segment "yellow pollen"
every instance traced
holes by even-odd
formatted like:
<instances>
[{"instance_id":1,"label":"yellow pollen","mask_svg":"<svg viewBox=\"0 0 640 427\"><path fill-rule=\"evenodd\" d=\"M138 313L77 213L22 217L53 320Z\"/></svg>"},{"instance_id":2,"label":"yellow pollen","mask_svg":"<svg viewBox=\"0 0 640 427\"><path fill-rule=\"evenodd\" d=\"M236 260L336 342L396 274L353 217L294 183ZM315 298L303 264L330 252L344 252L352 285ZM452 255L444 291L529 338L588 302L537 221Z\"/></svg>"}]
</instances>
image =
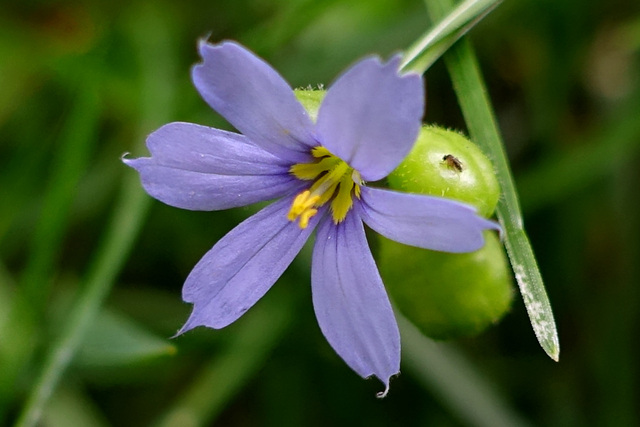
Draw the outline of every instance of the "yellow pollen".
<instances>
[{"instance_id":1,"label":"yellow pollen","mask_svg":"<svg viewBox=\"0 0 640 427\"><path fill-rule=\"evenodd\" d=\"M299 193L295 198L287 215L289 221L299 220L299 225L302 230L307 227L310 219L318 213L318 208L329 202L334 222L337 224L345 219L346 215L353 205L353 196L360 198L360 187L363 183L358 173L345 162L333 155L324 146L313 147L311 153L314 158L313 162L293 165L290 169L290 173L302 180L314 181L310 188Z\"/></svg>"},{"instance_id":2,"label":"yellow pollen","mask_svg":"<svg viewBox=\"0 0 640 427\"><path fill-rule=\"evenodd\" d=\"M300 228L304 229L307 227L309 219L317 213L317 209L313 207L319 200L321 196L315 195L312 196L308 189L297 195L286 218L290 221L294 221L298 218L300 218Z\"/></svg>"}]
</instances>

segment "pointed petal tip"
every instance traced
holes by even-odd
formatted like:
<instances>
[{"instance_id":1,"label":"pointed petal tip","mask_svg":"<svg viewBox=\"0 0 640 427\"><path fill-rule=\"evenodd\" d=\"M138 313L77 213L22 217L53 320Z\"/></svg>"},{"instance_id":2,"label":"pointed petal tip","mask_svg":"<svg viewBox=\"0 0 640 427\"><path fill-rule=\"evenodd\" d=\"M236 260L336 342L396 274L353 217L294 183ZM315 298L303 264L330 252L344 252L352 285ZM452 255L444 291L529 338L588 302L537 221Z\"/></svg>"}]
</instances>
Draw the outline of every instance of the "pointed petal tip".
<instances>
[{"instance_id":1,"label":"pointed petal tip","mask_svg":"<svg viewBox=\"0 0 640 427\"><path fill-rule=\"evenodd\" d=\"M183 326L170 338L175 338L184 334L196 328L201 326L206 327L213 329L221 329L227 326L233 322L227 323L221 323L214 320L208 319L203 319L200 314L198 306L194 305L192 312L187 320Z\"/></svg>"},{"instance_id":2,"label":"pointed petal tip","mask_svg":"<svg viewBox=\"0 0 640 427\"><path fill-rule=\"evenodd\" d=\"M380 399L384 399L388 394L390 389L390 383L392 378L398 375L399 375L400 372L396 372L398 373L393 374L386 379L386 381L382 380L381 380L386 388L383 391L376 393L376 398Z\"/></svg>"},{"instance_id":3,"label":"pointed petal tip","mask_svg":"<svg viewBox=\"0 0 640 427\"><path fill-rule=\"evenodd\" d=\"M493 225L487 229L498 231L496 232L500 235L498 236L500 241L503 242L505 237L505 232L499 222L490 220L486 220L488 221Z\"/></svg>"},{"instance_id":4,"label":"pointed petal tip","mask_svg":"<svg viewBox=\"0 0 640 427\"><path fill-rule=\"evenodd\" d=\"M238 42L234 40L229 39L225 39L220 41L214 42L210 41L212 33L208 32L203 36L198 39L197 44L197 50L203 60L204 60L204 53L206 49L221 49L233 47L234 48L238 48L242 50L248 51L248 49Z\"/></svg>"},{"instance_id":5,"label":"pointed petal tip","mask_svg":"<svg viewBox=\"0 0 640 427\"><path fill-rule=\"evenodd\" d=\"M130 157L130 153L128 152L124 152L120 157L120 159L126 166L133 167L132 164L131 164L134 159L128 158L129 155Z\"/></svg>"},{"instance_id":6,"label":"pointed petal tip","mask_svg":"<svg viewBox=\"0 0 640 427\"><path fill-rule=\"evenodd\" d=\"M219 42L215 43L210 42L209 39L211 34L210 33L203 37L198 40L198 52L204 60L204 53L206 49L211 49L215 50L229 48L238 48L243 50L247 50L246 48L237 42L232 40L223 40Z\"/></svg>"},{"instance_id":7,"label":"pointed petal tip","mask_svg":"<svg viewBox=\"0 0 640 427\"><path fill-rule=\"evenodd\" d=\"M195 312L195 307L193 311L185 323L171 338L172 339L176 338L193 329L201 325L193 321L194 314Z\"/></svg>"},{"instance_id":8,"label":"pointed petal tip","mask_svg":"<svg viewBox=\"0 0 640 427\"><path fill-rule=\"evenodd\" d=\"M386 383L385 388L385 390L380 392L376 393L376 398L381 399L385 398L387 395L389 391L390 387L389 383Z\"/></svg>"},{"instance_id":9,"label":"pointed petal tip","mask_svg":"<svg viewBox=\"0 0 640 427\"><path fill-rule=\"evenodd\" d=\"M136 170L138 170L138 166L140 162L144 163L144 161L150 159L142 157L138 158L133 158L127 157L131 155L129 152L124 152L120 158L120 159L125 165L132 168Z\"/></svg>"},{"instance_id":10,"label":"pointed petal tip","mask_svg":"<svg viewBox=\"0 0 640 427\"><path fill-rule=\"evenodd\" d=\"M400 75L404 75L409 73L400 73L400 66L402 58L402 55L398 53L394 55L389 59L385 65L387 67L394 69Z\"/></svg>"},{"instance_id":11,"label":"pointed petal tip","mask_svg":"<svg viewBox=\"0 0 640 427\"><path fill-rule=\"evenodd\" d=\"M376 393L376 397L379 399L384 399L389 394L389 390L391 387L391 377L390 377L386 380L388 381L383 381L384 386L384 390L380 391Z\"/></svg>"}]
</instances>

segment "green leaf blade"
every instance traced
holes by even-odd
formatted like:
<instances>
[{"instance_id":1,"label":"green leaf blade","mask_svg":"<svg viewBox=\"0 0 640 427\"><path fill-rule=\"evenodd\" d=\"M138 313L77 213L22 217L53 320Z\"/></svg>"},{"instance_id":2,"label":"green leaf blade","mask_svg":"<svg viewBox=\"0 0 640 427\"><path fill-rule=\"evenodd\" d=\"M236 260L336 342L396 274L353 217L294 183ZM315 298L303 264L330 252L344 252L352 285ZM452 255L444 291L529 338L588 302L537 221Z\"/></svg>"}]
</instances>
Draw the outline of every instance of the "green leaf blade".
<instances>
[{"instance_id":1,"label":"green leaf blade","mask_svg":"<svg viewBox=\"0 0 640 427\"><path fill-rule=\"evenodd\" d=\"M461 3L435 26L427 32L408 48L400 68L406 71L411 70L422 74L459 39L486 16L499 2L499 0L466 0Z\"/></svg>"},{"instance_id":2,"label":"green leaf blade","mask_svg":"<svg viewBox=\"0 0 640 427\"><path fill-rule=\"evenodd\" d=\"M473 49L467 39L462 39L448 51L444 57L466 123L471 137L493 161L502 190L502 195L497 208L497 216L504 230L505 246L536 337L544 350L553 360L558 361L560 349L556 325L551 307L531 245L526 235L515 185L490 101ZM442 19L453 6L451 0L426 0L426 6L433 19Z\"/></svg>"}]
</instances>

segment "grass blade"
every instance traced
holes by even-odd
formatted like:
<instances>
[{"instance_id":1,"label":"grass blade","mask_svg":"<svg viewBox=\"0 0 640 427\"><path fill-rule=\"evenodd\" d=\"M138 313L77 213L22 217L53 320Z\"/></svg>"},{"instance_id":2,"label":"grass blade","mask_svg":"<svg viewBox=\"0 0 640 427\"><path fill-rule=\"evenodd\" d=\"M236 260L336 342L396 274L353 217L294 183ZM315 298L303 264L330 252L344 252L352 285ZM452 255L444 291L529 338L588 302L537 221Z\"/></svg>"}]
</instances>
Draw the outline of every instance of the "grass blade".
<instances>
[{"instance_id":1,"label":"grass blade","mask_svg":"<svg viewBox=\"0 0 640 427\"><path fill-rule=\"evenodd\" d=\"M505 244L535 335L545 352L554 360L558 361L560 349L556 326L552 311L530 243L524 230L523 220L514 183L493 112L473 49L467 40L461 39L444 57L471 137L493 161L502 190L502 195L497 208L497 215L503 227ZM426 2L429 14L435 19L441 19L452 6L451 0L430 0Z\"/></svg>"},{"instance_id":2,"label":"grass blade","mask_svg":"<svg viewBox=\"0 0 640 427\"><path fill-rule=\"evenodd\" d=\"M468 31L496 6L500 0L466 0L448 14L433 28L428 31L411 46L407 49L401 65L401 69L414 71L422 74L446 51L461 37Z\"/></svg>"},{"instance_id":3,"label":"grass blade","mask_svg":"<svg viewBox=\"0 0 640 427\"><path fill-rule=\"evenodd\" d=\"M81 293L71 309L59 339L51 348L44 359L43 367L28 398L16 425L20 427L31 427L38 424L46 404L57 386L63 374L78 350L87 330L99 312L102 304L111 289L142 226L151 200L141 188L138 177L133 173L128 173L123 181L121 192L101 245L97 250ZM163 18L148 10L144 12L144 22L152 27L138 26L133 18L132 26L137 32L134 37L141 65L141 79L142 115L138 140L143 141L148 130L148 126L165 122L170 112L169 106L173 105L173 97L170 80L174 70L173 62L169 59L175 56L169 50L172 41L156 37L151 40L146 36L150 28L156 29L163 26Z\"/></svg>"}]
</instances>

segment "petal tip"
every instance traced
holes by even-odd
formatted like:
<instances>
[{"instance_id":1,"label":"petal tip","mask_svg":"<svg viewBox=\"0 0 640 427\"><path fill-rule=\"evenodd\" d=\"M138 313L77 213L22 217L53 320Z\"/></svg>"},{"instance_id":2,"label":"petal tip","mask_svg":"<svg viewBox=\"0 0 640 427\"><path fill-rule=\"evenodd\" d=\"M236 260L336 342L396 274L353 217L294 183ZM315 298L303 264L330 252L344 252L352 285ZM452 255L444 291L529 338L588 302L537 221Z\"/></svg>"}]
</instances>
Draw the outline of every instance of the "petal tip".
<instances>
[{"instance_id":1,"label":"petal tip","mask_svg":"<svg viewBox=\"0 0 640 427\"><path fill-rule=\"evenodd\" d=\"M400 66L402 58L402 55L398 53L398 54L393 55L387 62L386 66L395 70L398 71L400 70Z\"/></svg>"},{"instance_id":2,"label":"petal tip","mask_svg":"<svg viewBox=\"0 0 640 427\"><path fill-rule=\"evenodd\" d=\"M188 322L180 328L174 335L170 337L170 339L174 339L195 328L198 325L189 326L189 324Z\"/></svg>"},{"instance_id":3,"label":"petal tip","mask_svg":"<svg viewBox=\"0 0 640 427\"><path fill-rule=\"evenodd\" d=\"M388 394L390 390L390 383L392 378L400 374L400 372L399 371L394 374L390 375L386 380L387 381L382 381L385 387L385 389L384 390L377 393L376 394L376 398L380 399L384 399Z\"/></svg>"},{"instance_id":4,"label":"petal tip","mask_svg":"<svg viewBox=\"0 0 640 427\"><path fill-rule=\"evenodd\" d=\"M138 170L137 165L143 158L129 158L128 156L132 155L128 152L124 152L120 158L120 159L125 165L132 168L136 170Z\"/></svg>"},{"instance_id":5,"label":"petal tip","mask_svg":"<svg viewBox=\"0 0 640 427\"><path fill-rule=\"evenodd\" d=\"M390 389L390 385L388 382L385 384L385 388L383 391L376 393L376 398L381 399L385 398L387 395Z\"/></svg>"},{"instance_id":6,"label":"petal tip","mask_svg":"<svg viewBox=\"0 0 640 427\"><path fill-rule=\"evenodd\" d=\"M174 336L175 337L179 336L189 331L198 327L202 326L214 329L221 329L233 322L222 324L216 319L204 318L201 314L201 310L199 310L197 305L194 305L193 310L191 314L186 322Z\"/></svg>"},{"instance_id":7,"label":"petal tip","mask_svg":"<svg viewBox=\"0 0 640 427\"><path fill-rule=\"evenodd\" d=\"M237 42L233 40L223 40L217 43L212 43L208 41L210 34L205 37L198 40L198 52L204 61L206 52L226 50L232 49L239 50L251 53L249 50Z\"/></svg>"}]
</instances>

